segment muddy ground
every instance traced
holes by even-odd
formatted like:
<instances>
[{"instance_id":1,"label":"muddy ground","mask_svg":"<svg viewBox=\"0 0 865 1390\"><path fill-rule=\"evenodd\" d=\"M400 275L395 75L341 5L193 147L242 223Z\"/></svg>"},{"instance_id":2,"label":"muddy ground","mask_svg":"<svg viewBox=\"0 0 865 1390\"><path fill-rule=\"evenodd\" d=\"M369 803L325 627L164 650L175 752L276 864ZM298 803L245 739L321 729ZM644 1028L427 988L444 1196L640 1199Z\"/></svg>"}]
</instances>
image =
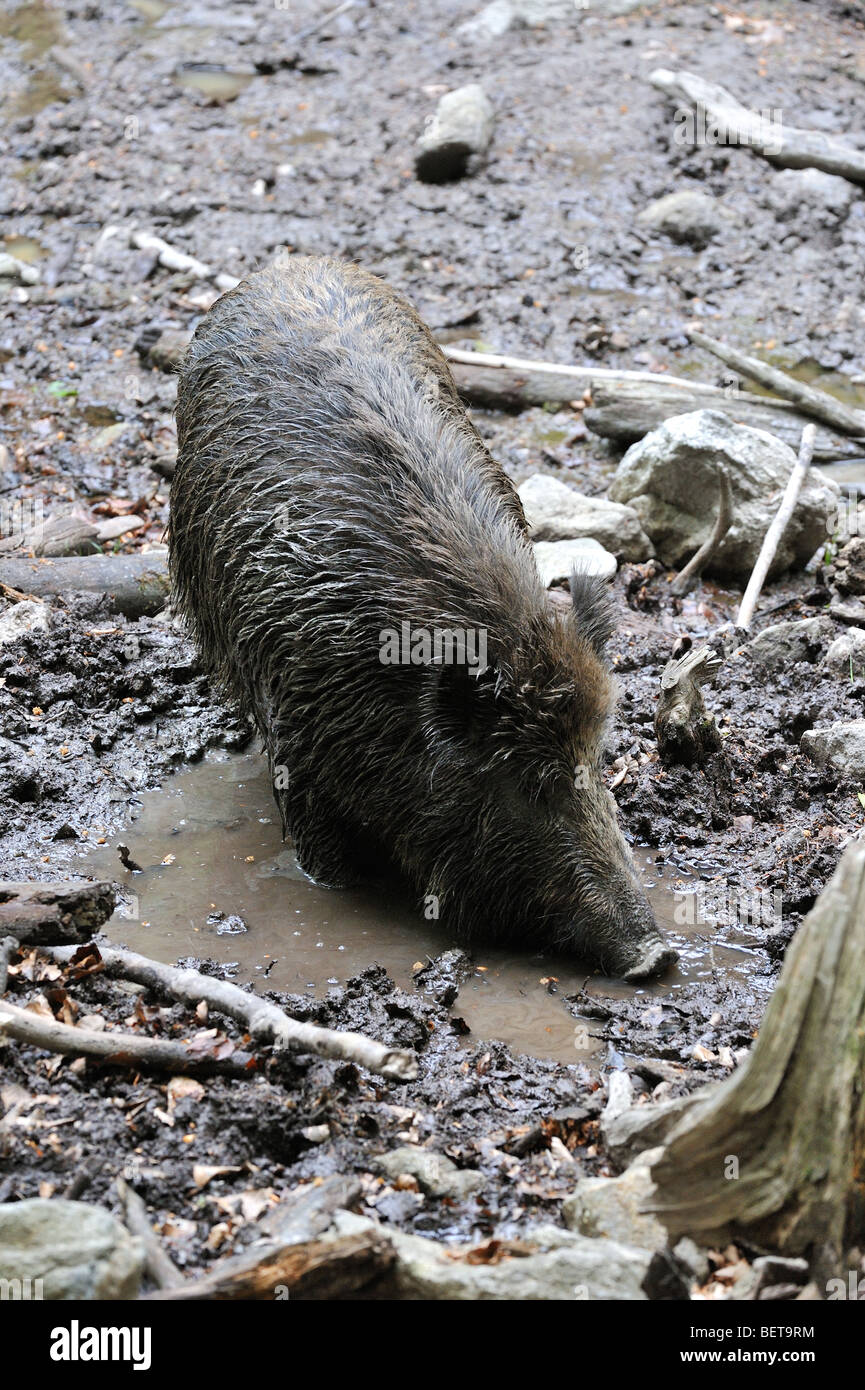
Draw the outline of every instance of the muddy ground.
<instances>
[{"instance_id":1,"label":"muddy ground","mask_svg":"<svg viewBox=\"0 0 865 1390\"><path fill-rule=\"evenodd\" d=\"M36 499L49 517L72 504L95 519L133 514L142 525L118 550L158 544L168 514L175 384L147 352L161 331L189 332L217 291L130 248L127 229L138 225L228 273L242 276L282 247L351 257L406 290L442 340L533 356L725 379L723 369L687 344L682 325L697 314L722 336L831 386L865 376L861 289L865 264L865 198L840 211L780 206L771 167L743 149L677 146L668 107L645 79L655 66L693 68L795 123L843 134L864 126L865 28L857 6L830 0L735 7L668 2L615 17L601 1L542 26L487 39L458 32L472 5L359 3L307 37L319 7L233 3L210 9L139 0L132 4L23 5L0 16L0 84L8 139L0 163L0 204L7 248L39 269L36 285L0 280L0 499ZM4 1104L26 1092L23 1123L0 1160L0 1200L62 1192L95 1154L105 1159L83 1195L112 1204L113 1176L131 1174L179 1263L190 1269L246 1239L274 1194L334 1170L363 1173L365 1204L401 1227L482 1240L497 1226L517 1235L532 1218L553 1219L576 1174L610 1171L596 1129L604 1097L597 1072L512 1054L501 1044L471 1037L429 991L400 992L374 964L323 999L281 999L302 1018L362 1030L419 1051L421 1079L402 1088L319 1059L265 1060L249 1083L206 1079L202 1096L171 1099L164 1084L8 1047L2 1053ZM766 674L746 654L732 658L708 698L723 734L723 749L702 772L660 769L652 728L659 676L677 636L707 636L732 615L739 596L707 583L693 599L674 600L661 567L623 567L614 583L622 621L611 648L624 696L607 757L627 834L673 866L726 889L706 928L722 943L756 894L780 894L781 916L752 923L755 988L719 979L686 986L674 1001L561 999L607 1043L604 1066L627 1066L641 1095L677 1093L729 1073L753 1038L787 942L832 873L844 841L865 824L859 787L811 764L798 749L801 732L822 718L862 718L865 683L827 672L818 658ZM73 595L53 606L49 629L0 648L0 871L6 879L72 876L76 857L134 820L142 792L212 748L244 748L252 731L215 698L171 615L127 624L98 599ZM478 425L517 482L541 469L602 494L619 456L568 411L533 410L516 417L477 414ZM497 106L491 159L472 178L433 188L412 177L412 144L443 89L481 80ZM426 1143L486 1178L479 1195L460 1203L382 1182L375 1156L405 1142ZM730 213L721 236L700 252L639 229L636 214L656 196L689 186L716 194ZM196 1025L177 1005L165 1013L96 976L73 987L81 1011L178 1034ZM769 588L756 624L823 611L834 576L830 565ZM20 1003L45 991L44 966L31 960L10 981L11 998ZM241 1168L195 1187L193 1164Z\"/></svg>"}]
</instances>

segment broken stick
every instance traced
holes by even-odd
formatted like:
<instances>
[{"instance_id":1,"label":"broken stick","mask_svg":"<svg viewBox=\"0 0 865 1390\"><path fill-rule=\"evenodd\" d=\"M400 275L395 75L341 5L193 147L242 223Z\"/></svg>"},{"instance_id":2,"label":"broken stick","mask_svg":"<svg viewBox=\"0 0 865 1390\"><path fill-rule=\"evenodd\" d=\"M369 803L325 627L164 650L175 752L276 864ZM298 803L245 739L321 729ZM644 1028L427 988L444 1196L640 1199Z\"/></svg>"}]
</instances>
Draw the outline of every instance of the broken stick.
<instances>
[{"instance_id":1,"label":"broken stick","mask_svg":"<svg viewBox=\"0 0 865 1390\"><path fill-rule=\"evenodd\" d=\"M690 72L658 69L650 74L650 83L668 96L695 106L712 127L716 142L747 146L779 166L793 168L813 167L858 183L865 183L865 152L819 132L797 128L780 119L780 113L772 112L768 120L764 112L757 112L745 106L724 88Z\"/></svg>"},{"instance_id":2,"label":"broken stick","mask_svg":"<svg viewBox=\"0 0 865 1390\"><path fill-rule=\"evenodd\" d=\"M107 975L136 982L194 1007L202 1001L243 1025L256 1042L273 1045L276 1050L290 1049L353 1062L392 1080L411 1080L417 1076L417 1057L406 1049L392 1048L358 1033L332 1030L292 1019L277 1005L230 982L203 975L197 971L163 964L128 950L100 945L98 949ZM68 965L77 948L58 947L45 949L52 959Z\"/></svg>"},{"instance_id":3,"label":"broken stick","mask_svg":"<svg viewBox=\"0 0 865 1390\"><path fill-rule=\"evenodd\" d=\"M782 537L792 515L811 462L816 434L816 427L810 423L803 429L798 459L789 479L781 504L766 534L745 592L735 622L735 627L746 630L750 628L756 604Z\"/></svg>"},{"instance_id":4,"label":"broken stick","mask_svg":"<svg viewBox=\"0 0 865 1390\"><path fill-rule=\"evenodd\" d=\"M865 413L847 406L822 390L798 381L789 375L690 326L685 331L693 344L709 352L731 367L761 384L794 404L810 416L852 436L865 436Z\"/></svg>"},{"instance_id":5,"label":"broken stick","mask_svg":"<svg viewBox=\"0 0 865 1390\"><path fill-rule=\"evenodd\" d=\"M110 917L116 904L116 891L110 882L30 882L0 881L0 930L10 931L19 942L37 946L86 942Z\"/></svg>"},{"instance_id":6,"label":"broken stick","mask_svg":"<svg viewBox=\"0 0 865 1390\"><path fill-rule=\"evenodd\" d=\"M710 534L691 559L671 583L671 592L678 597L686 595L696 584L705 567L714 557L729 529L732 522L732 496L729 478L725 469L719 465L718 471L719 483L719 506L715 523Z\"/></svg>"},{"instance_id":7,"label":"broken stick","mask_svg":"<svg viewBox=\"0 0 865 1390\"><path fill-rule=\"evenodd\" d=\"M239 1050L226 1057L202 1050L192 1051L187 1043L112 1030L103 1032L71 1026L18 1007L0 998L0 1034L45 1050L75 1057L90 1057L107 1064L188 1075L217 1073L248 1077L251 1058L249 1054Z\"/></svg>"}]
</instances>

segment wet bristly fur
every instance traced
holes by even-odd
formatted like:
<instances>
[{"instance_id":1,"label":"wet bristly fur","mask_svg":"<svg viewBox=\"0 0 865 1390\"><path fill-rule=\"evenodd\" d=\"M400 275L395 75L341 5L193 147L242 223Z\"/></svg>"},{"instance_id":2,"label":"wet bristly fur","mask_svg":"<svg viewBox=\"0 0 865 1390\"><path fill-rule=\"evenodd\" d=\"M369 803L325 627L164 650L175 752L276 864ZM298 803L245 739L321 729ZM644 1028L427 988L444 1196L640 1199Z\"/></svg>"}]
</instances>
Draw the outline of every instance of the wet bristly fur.
<instances>
[{"instance_id":1,"label":"wet bristly fur","mask_svg":"<svg viewBox=\"0 0 865 1390\"><path fill-rule=\"evenodd\" d=\"M602 740L615 695L602 655L611 620L603 585L575 576L572 608L562 616L553 611L539 577L519 497L467 418L444 358L414 310L384 282L350 265L322 258L285 257L219 299L200 324L181 369L177 410L179 449L171 502L171 563L176 592L209 668L255 720L265 742L285 831L310 877L335 886L354 882L382 855L397 866L455 934L585 950L607 968L623 971L661 946L601 777ZM468 629L486 633L486 667L382 664L382 633L406 622L414 629Z\"/></svg>"}]
</instances>

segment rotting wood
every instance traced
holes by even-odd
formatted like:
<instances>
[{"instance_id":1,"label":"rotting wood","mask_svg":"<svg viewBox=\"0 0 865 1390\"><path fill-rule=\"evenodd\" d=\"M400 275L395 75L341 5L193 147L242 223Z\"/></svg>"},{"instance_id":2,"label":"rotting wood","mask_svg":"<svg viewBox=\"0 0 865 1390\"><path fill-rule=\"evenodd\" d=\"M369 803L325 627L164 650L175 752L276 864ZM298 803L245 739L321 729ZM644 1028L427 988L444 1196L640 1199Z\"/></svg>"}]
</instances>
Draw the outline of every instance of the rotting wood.
<instances>
[{"instance_id":1,"label":"rotting wood","mask_svg":"<svg viewBox=\"0 0 865 1390\"><path fill-rule=\"evenodd\" d=\"M116 905L116 890L110 882L36 882L2 881L0 885L0 931L9 932L22 943L38 946L86 942L109 919Z\"/></svg>"},{"instance_id":2,"label":"rotting wood","mask_svg":"<svg viewBox=\"0 0 865 1390\"><path fill-rule=\"evenodd\" d=\"M701 689L702 684L715 678L723 662L709 646L690 649L682 658L669 661L662 674L660 694L655 720L655 731L662 762L701 766L710 754L719 751L721 739L713 717L706 710Z\"/></svg>"},{"instance_id":3,"label":"rotting wood","mask_svg":"<svg viewBox=\"0 0 865 1390\"><path fill-rule=\"evenodd\" d=\"M743 1238L756 1246L794 1256L812 1255L827 1278L839 1271L847 1249L865 1238L865 859L865 843L850 843L835 873L788 948L782 972L749 1057L730 1078L700 1090L668 1136L651 1171L656 1190L650 1206L667 1227L673 1240L685 1233L700 1241Z\"/></svg>"},{"instance_id":4,"label":"rotting wood","mask_svg":"<svg viewBox=\"0 0 865 1390\"><path fill-rule=\"evenodd\" d=\"M160 1289L146 1296L146 1300L177 1301L273 1300L283 1298L293 1301L332 1300L348 1297L382 1275L396 1259L394 1248L385 1235L376 1230L356 1233L298 1243L268 1245L222 1261L208 1274L199 1279L186 1281L180 1287Z\"/></svg>"},{"instance_id":5,"label":"rotting wood","mask_svg":"<svg viewBox=\"0 0 865 1390\"><path fill-rule=\"evenodd\" d=\"M79 591L104 594L109 598L111 609L131 619L156 615L166 606L170 588L166 551L151 551L117 556L100 555L49 559L7 559L0 562L0 587L17 590L30 598L49 599Z\"/></svg>"}]
</instances>

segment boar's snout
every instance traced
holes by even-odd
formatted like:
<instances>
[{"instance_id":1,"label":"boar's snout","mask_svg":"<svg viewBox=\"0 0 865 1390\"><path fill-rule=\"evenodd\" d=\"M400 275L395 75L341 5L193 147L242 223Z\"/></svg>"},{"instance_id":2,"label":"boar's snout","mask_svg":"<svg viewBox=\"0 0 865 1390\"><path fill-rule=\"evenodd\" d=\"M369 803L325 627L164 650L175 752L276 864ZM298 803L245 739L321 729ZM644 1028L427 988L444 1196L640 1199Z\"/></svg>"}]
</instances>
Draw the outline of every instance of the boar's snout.
<instances>
[{"instance_id":1,"label":"boar's snout","mask_svg":"<svg viewBox=\"0 0 865 1390\"><path fill-rule=\"evenodd\" d=\"M578 928L579 937L605 972L635 982L657 976L678 959L678 954L661 935L645 892L631 863L627 861L622 868L596 881L585 905Z\"/></svg>"}]
</instances>

